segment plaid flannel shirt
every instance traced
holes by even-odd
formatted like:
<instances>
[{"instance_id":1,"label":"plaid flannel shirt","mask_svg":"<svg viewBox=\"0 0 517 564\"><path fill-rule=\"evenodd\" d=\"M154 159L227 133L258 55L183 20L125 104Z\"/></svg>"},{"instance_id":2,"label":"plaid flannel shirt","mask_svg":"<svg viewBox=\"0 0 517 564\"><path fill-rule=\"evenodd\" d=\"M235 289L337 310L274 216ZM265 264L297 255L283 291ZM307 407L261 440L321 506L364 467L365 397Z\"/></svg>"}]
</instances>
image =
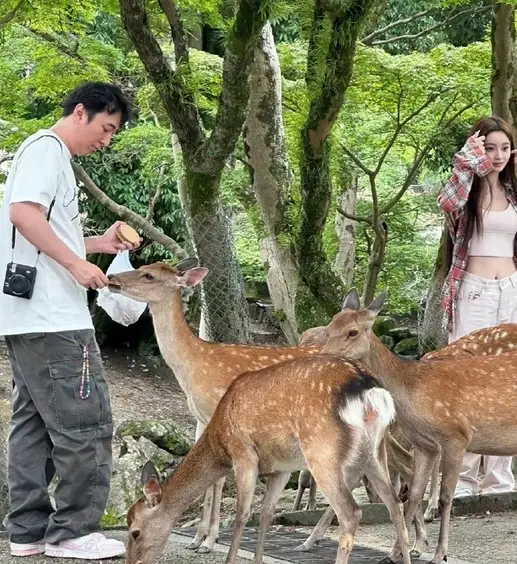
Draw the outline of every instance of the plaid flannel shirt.
<instances>
[{"instance_id":1,"label":"plaid flannel shirt","mask_svg":"<svg viewBox=\"0 0 517 564\"><path fill-rule=\"evenodd\" d=\"M438 197L438 202L444 211L449 232L453 242L453 250L452 263L444 286L442 306L446 313L447 331L452 331L455 321L455 313L459 287L466 269L468 257L469 242L466 238L467 217L464 210L472 185L475 173L479 176L485 176L491 171L491 164L485 153L477 144L474 138L470 137L463 148L454 157L453 175L443 187ZM517 202L509 186L505 186L509 202L517 212ZM517 238L514 244L514 263L517 256Z\"/></svg>"}]
</instances>

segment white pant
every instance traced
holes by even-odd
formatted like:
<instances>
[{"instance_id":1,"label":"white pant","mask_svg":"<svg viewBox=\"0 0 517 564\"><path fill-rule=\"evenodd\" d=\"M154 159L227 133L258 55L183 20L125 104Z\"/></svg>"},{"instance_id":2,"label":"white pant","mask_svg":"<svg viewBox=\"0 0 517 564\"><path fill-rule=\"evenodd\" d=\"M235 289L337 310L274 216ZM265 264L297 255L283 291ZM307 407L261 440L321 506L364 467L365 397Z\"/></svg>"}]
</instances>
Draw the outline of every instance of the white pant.
<instances>
[{"instance_id":1,"label":"white pant","mask_svg":"<svg viewBox=\"0 0 517 564\"><path fill-rule=\"evenodd\" d=\"M449 343L454 341L476 330L506 322L517 322L517 272L508 277L498 280L482 278L469 273L465 273L460 286L456 315L456 321L453 332L449 334ZM464 489L469 491L473 494L482 493L499 493L513 490L515 486L515 480L511 469L512 457L486 456L470 453L466 453L463 459L461 470L456 490ZM482 458L485 469L485 476L480 484L478 478L478 472Z\"/></svg>"}]
</instances>

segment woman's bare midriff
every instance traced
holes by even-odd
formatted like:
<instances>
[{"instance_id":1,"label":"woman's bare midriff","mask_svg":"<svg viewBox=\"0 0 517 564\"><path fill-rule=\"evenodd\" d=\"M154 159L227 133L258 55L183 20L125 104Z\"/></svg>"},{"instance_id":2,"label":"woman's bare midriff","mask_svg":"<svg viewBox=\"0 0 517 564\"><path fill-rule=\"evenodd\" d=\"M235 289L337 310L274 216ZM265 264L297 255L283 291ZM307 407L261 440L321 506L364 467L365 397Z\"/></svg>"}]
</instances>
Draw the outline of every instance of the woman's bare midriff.
<instances>
[{"instance_id":1,"label":"woman's bare midriff","mask_svg":"<svg viewBox=\"0 0 517 564\"><path fill-rule=\"evenodd\" d=\"M467 264L466 271L480 277L490 279L500 279L513 275L517 270L512 257L491 257L475 256L473 257L469 257Z\"/></svg>"}]
</instances>

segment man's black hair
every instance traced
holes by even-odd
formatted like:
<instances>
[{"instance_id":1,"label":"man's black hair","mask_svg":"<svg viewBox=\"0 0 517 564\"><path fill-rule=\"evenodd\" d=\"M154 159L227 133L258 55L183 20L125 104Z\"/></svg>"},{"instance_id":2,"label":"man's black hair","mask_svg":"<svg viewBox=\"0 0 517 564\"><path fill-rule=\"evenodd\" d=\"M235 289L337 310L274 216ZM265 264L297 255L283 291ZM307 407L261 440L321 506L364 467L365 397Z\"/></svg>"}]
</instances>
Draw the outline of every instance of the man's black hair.
<instances>
[{"instance_id":1,"label":"man's black hair","mask_svg":"<svg viewBox=\"0 0 517 564\"><path fill-rule=\"evenodd\" d=\"M87 82L74 89L67 97L63 105L63 117L71 115L78 104L83 104L87 112L90 121L94 118L97 113L101 113L105 111L110 115L118 113L121 113L121 125L128 121L130 114L129 103L119 87L108 83L98 82Z\"/></svg>"}]
</instances>

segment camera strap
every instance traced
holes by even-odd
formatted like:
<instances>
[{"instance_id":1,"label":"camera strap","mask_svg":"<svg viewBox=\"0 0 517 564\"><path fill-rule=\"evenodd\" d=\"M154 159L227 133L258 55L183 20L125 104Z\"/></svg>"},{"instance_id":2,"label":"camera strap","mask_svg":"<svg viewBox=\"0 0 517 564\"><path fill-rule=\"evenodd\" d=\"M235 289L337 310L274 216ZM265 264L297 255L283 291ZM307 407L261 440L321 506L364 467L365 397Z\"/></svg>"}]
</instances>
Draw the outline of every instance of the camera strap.
<instances>
[{"instance_id":1,"label":"camera strap","mask_svg":"<svg viewBox=\"0 0 517 564\"><path fill-rule=\"evenodd\" d=\"M49 137L55 140L59 145L62 153L62 149L61 142L53 135L44 134L46 135L42 135L30 143L26 145L18 157L18 160L27 148L31 145L44 137ZM57 191L59 188L59 183L56 189L56 193L54 197L50 203L46 217L47 222L50 220L51 212L56 200L57 195ZM12 230L12 261L14 264L14 252L16 240L16 228L13 223ZM38 249L37 254L36 264L37 264L41 251L42 250Z\"/></svg>"}]
</instances>

